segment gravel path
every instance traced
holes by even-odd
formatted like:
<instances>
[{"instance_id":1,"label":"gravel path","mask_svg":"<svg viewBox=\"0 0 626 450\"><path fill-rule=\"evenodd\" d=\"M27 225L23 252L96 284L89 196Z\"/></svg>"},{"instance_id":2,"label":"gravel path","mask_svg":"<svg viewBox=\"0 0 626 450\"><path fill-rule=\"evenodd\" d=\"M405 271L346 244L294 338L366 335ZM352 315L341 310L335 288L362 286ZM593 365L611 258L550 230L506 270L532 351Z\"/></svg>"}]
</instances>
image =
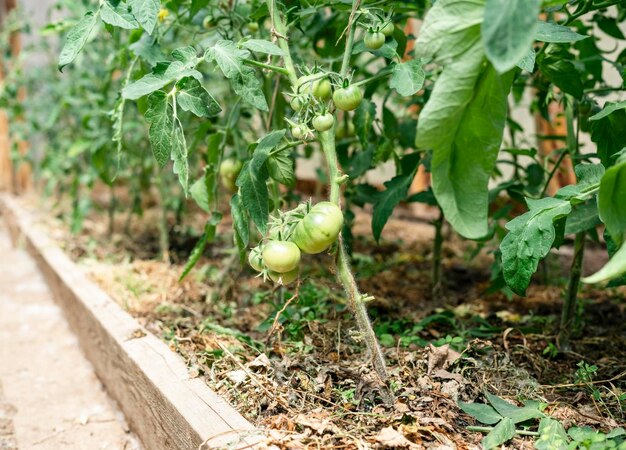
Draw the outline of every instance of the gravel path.
<instances>
[{"instance_id":1,"label":"gravel path","mask_svg":"<svg viewBox=\"0 0 626 450\"><path fill-rule=\"evenodd\" d=\"M108 397L89 363L81 353L78 343L31 258L22 250L13 248L4 225L0 219L0 450L63 449L95 450L102 449L140 449L137 440L129 433L122 414Z\"/></svg>"}]
</instances>

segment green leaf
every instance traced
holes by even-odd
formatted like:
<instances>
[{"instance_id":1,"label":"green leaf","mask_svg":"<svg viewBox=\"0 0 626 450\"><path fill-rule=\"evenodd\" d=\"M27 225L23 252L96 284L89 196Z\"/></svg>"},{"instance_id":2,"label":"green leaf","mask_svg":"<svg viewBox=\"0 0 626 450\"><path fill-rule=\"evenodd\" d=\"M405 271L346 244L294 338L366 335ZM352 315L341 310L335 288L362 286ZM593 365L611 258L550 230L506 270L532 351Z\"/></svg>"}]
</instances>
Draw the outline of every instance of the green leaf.
<instances>
[{"instance_id":1,"label":"green leaf","mask_svg":"<svg viewBox=\"0 0 626 450\"><path fill-rule=\"evenodd\" d=\"M129 10L128 5L124 3L120 3L115 6L111 5L109 1L106 1L101 4L101 9L100 11L101 17L104 22L119 28L128 29L135 29L139 27L139 25Z\"/></svg>"},{"instance_id":2,"label":"green leaf","mask_svg":"<svg viewBox=\"0 0 626 450\"><path fill-rule=\"evenodd\" d=\"M241 202L255 224L261 233L265 234L267 230L267 224L269 213L269 197L266 182L269 175L266 162L269 156L269 152L279 144L285 135L286 130L278 130L272 132L259 140L253 154L252 159L246 162L243 167L236 182L240 189Z\"/></svg>"},{"instance_id":3,"label":"green leaf","mask_svg":"<svg viewBox=\"0 0 626 450\"><path fill-rule=\"evenodd\" d=\"M250 40L243 41L241 45L251 51L259 53L263 53L271 55L280 56L285 56L285 52L278 46L272 42L266 40L254 39L248 39Z\"/></svg>"},{"instance_id":4,"label":"green leaf","mask_svg":"<svg viewBox=\"0 0 626 450\"><path fill-rule=\"evenodd\" d=\"M538 450L567 450L569 440L566 432L562 424L557 420L547 417L543 417L540 422L538 431L540 435L535 443L535 448Z\"/></svg>"},{"instance_id":5,"label":"green leaf","mask_svg":"<svg viewBox=\"0 0 626 450\"><path fill-rule=\"evenodd\" d=\"M625 143L624 138L626 135L626 110L622 109L617 109L609 115L598 120L592 121L590 128L592 141L597 144L597 152L603 165L607 167L611 166L614 162L613 156L619 152L623 148Z\"/></svg>"},{"instance_id":6,"label":"green leaf","mask_svg":"<svg viewBox=\"0 0 626 450\"><path fill-rule=\"evenodd\" d=\"M626 273L626 244L622 244L620 248L600 270L594 274L588 277L582 279L583 282L591 284L611 280L620 277Z\"/></svg>"},{"instance_id":7,"label":"green leaf","mask_svg":"<svg viewBox=\"0 0 626 450\"><path fill-rule=\"evenodd\" d=\"M567 200L574 204L584 202L594 195L599 183L605 173L605 167L601 164L579 164L575 167L575 171L578 182L573 185L569 185L559 189L555 195L556 198Z\"/></svg>"},{"instance_id":8,"label":"green leaf","mask_svg":"<svg viewBox=\"0 0 626 450\"><path fill-rule=\"evenodd\" d=\"M516 65L523 70L528 71L526 72L532 73L534 70L536 55L534 48L530 48L523 58Z\"/></svg>"},{"instance_id":9,"label":"green leaf","mask_svg":"<svg viewBox=\"0 0 626 450\"><path fill-rule=\"evenodd\" d=\"M376 50L369 49L365 47L363 40L360 40L354 45L352 53L354 55L365 52L370 52L378 57L382 57L388 59L393 59L397 55L397 51L398 43L396 40L388 40L384 43L382 47Z\"/></svg>"},{"instance_id":10,"label":"green leaf","mask_svg":"<svg viewBox=\"0 0 626 450\"><path fill-rule=\"evenodd\" d=\"M491 425L497 423L504 418L491 406L485 404L475 403L467 403L459 401L458 403L460 408L467 414L475 418L480 422L484 424Z\"/></svg>"},{"instance_id":11,"label":"green leaf","mask_svg":"<svg viewBox=\"0 0 626 450\"><path fill-rule=\"evenodd\" d=\"M539 65L541 72L555 85L563 91L570 94L578 99L582 97L584 88L581 76L573 62L564 59L559 55L551 55L541 59Z\"/></svg>"},{"instance_id":12,"label":"green leaf","mask_svg":"<svg viewBox=\"0 0 626 450\"><path fill-rule=\"evenodd\" d=\"M207 187L206 178L206 174L191 185L190 192L191 196L199 207L206 212L209 213L211 212L210 204L211 196L211 191Z\"/></svg>"},{"instance_id":13,"label":"green leaf","mask_svg":"<svg viewBox=\"0 0 626 450\"><path fill-rule=\"evenodd\" d=\"M517 294L524 295L532 276L537 269L539 261L547 255L551 248L556 236L554 221L568 214L571 210L571 204L567 201L549 197L538 200L527 199L529 211L507 223L506 227L509 231L500 245L504 278L508 286Z\"/></svg>"},{"instance_id":14,"label":"green leaf","mask_svg":"<svg viewBox=\"0 0 626 450\"><path fill-rule=\"evenodd\" d=\"M202 74L196 70L189 67L180 61L174 61L170 62L162 62L157 64L152 73L146 75L140 79L128 85L122 89L122 96L127 99L134 100L149 94L160 89L173 82L186 77L193 77L200 81L202 80Z\"/></svg>"},{"instance_id":15,"label":"green leaf","mask_svg":"<svg viewBox=\"0 0 626 450\"><path fill-rule=\"evenodd\" d=\"M210 218L205 225L204 232L192 250L188 259L179 278L179 282L183 280L195 266L204 252L206 245L210 242L212 242L215 237L216 232L216 228L222 218L222 214L219 212L213 212Z\"/></svg>"},{"instance_id":16,"label":"green leaf","mask_svg":"<svg viewBox=\"0 0 626 450\"><path fill-rule=\"evenodd\" d=\"M606 117L612 113L619 110L626 109L626 101L623 101L614 103L610 102L607 102L602 110L589 118L589 120L593 121L602 119Z\"/></svg>"},{"instance_id":17,"label":"green leaf","mask_svg":"<svg viewBox=\"0 0 626 450\"><path fill-rule=\"evenodd\" d=\"M162 167L166 164L170 157L171 149L173 145L173 111L166 94L160 90L151 94L148 98L148 108L145 114L145 118L150 124L149 137L154 157L158 164Z\"/></svg>"},{"instance_id":18,"label":"green leaf","mask_svg":"<svg viewBox=\"0 0 626 450\"><path fill-rule=\"evenodd\" d=\"M607 169L600 182L600 186L598 194L598 203L599 217L606 226L606 229L615 243L619 246L626 241L626 157L622 156L617 164Z\"/></svg>"},{"instance_id":19,"label":"green leaf","mask_svg":"<svg viewBox=\"0 0 626 450\"><path fill-rule=\"evenodd\" d=\"M289 149L287 149L270 156L267 160L267 164L270 177L283 185L291 187L295 185L296 179L294 168L294 162L290 155L291 153Z\"/></svg>"},{"instance_id":20,"label":"green leaf","mask_svg":"<svg viewBox=\"0 0 626 450\"><path fill-rule=\"evenodd\" d=\"M180 80L177 84L177 99L178 103L183 110L191 112L199 117L211 117L220 113L222 109L218 103L202 85L196 78L187 77Z\"/></svg>"},{"instance_id":21,"label":"green leaf","mask_svg":"<svg viewBox=\"0 0 626 450\"><path fill-rule=\"evenodd\" d=\"M231 79L243 74L244 70L243 61L250 56L250 52L247 50L238 49L234 42L226 40L221 40L207 50L205 57L208 61L215 61L226 78Z\"/></svg>"},{"instance_id":22,"label":"green leaf","mask_svg":"<svg viewBox=\"0 0 626 450\"><path fill-rule=\"evenodd\" d=\"M128 5L130 6L132 13L135 18L148 34L152 34L156 24L158 15L160 8L160 0L128 0Z\"/></svg>"},{"instance_id":23,"label":"green leaf","mask_svg":"<svg viewBox=\"0 0 626 450\"><path fill-rule=\"evenodd\" d=\"M233 219L234 228L239 242L243 248L247 247L249 240L249 220L248 215L239 195L235 193L230 201L231 211L231 215Z\"/></svg>"},{"instance_id":24,"label":"green leaf","mask_svg":"<svg viewBox=\"0 0 626 450\"><path fill-rule=\"evenodd\" d=\"M177 117L174 117L173 131L172 134L173 138L172 143L171 158L173 162L173 172L178 175L179 182L187 196L188 190L189 168L188 163L186 142L182 125Z\"/></svg>"},{"instance_id":25,"label":"green leaf","mask_svg":"<svg viewBox=\"0 0 626 450\"><path fill-rule=\"evenodd\" d=\"M515 423L523 422L530 419L543 417L544 415L539 409L540 404L537 402L529 401L522 407L515 406L495 395L486 392L485 394L488 400L498 413L505 417L510 418Z\"/></svg>"},{"instance_id":26,"label":"green leaf","mask_svg":"<svg viewBox=\"0 0 626 450\"><path fill-rule=\"evenodd\" d=\"M160 62L166 62L168 58L163 52L157 42L147 35L143 35L141 39L129 46L129 49L136 55L148 63L151 67L156 65Z\"/></svg>"},{"instance_id":27,"label":"green leaf","mask_svg":"<svg viewBox=\"0 0 626 450\"><path fill-rule=\"evenodd\" d=\"M513 78L513 70L501 77L490 64L485 64L485 57L480 39L480 26L484 8L480 0L438 0L428 13L415 46L416 56L433 59L444 64L444 69L437 80L431 95L418 120L416 147L433 150L431 169L433 181L433 191L447 219L458 233L468 238L479 238L487 235L488 191L488 182L495 165L505 124L507 108L507 98Z\"/></svg>"},{"instance_id":28,"label":"green leaf","mask_svg":"<svg viewBox=\"0 0 626 450\"><path fill-rule=\"evenodd\" d=\"M68 33L59 57L58 68L60 71L74 60L83 48L91 33L97 21L99 13L95 13L89 10L85 15Z\"/></svg>"},{"instance_id":29,"label":"green leaf","mask_svg":"<svg viewBox=\"0 0 626 450\"><path fill-rule=\"evenodd\" d=\"M249 68L243 68L242 72L235 75L230 79L233 90L247 103L262 111L268 111L269 109L262 87L261 82L257 79L255 71Z\"/></svg>"},{"instance_id":30,"label":"green leaf","mask_svg":"<svg viewBox=\"0 0 626 450\"><path fill-rule=\"evenodd\" d=\"M399 95L406 96L411 96L418 92L423 86L425 78L425 73L423 69L421 60L417 59L413 59L406 62L395 64L392 70L392 75L390 81L390 88L395 89Z\"/></svg>"},{"instance_id":31,"label":"green leaf","mask_svg":"<svg viewBox=\"0 0 626 450\"><path fill-rule=\"evenodd\" d=\"M489 450L497 447L512 439L515 435L515 426L512 420L508 418L505 418L497 424L483 439L481 443L484 450Z\"/></svg>"},{"instance_id":32,"label":"green leaf","mask_svg":"<svg viewBox=\"0 0 626 450\"><path fill-rule=\"evenodd\" d=\"M564 234L577 234L580 232L587 231L598 226L601 222L598 216L598 212L597 203L594 198L588 201L575 206L573 208L571 212L567 217Z\"/></svg>"},{"instance_id":33,"label":"green leaf","mask_svg":"<svg viewBox=\"0 0 626 450\"><path fill-rule=\"evenodd\" d=\"M581 35L571 30L570 28L550 22L539 21L536 30L535 39L539 41L553 43L570 43L579 41L588 38L588 36Z\"/></svg>"},{"instance_id":34,"label":"green leaf","mask_svg":"<svg viewBox=\"0 0 626 450\"><path fill-rule=\"evenodd\" d=\"M399 203L407 197L408 191L412 182L415 172L405 175L399 175L384 183L386 189L378 196L373 208L372 225L372 230L375 240L379 241L383 229L394 209Z\"/></svg>"},{"instance_id":35,"label":"green leaf","mask_svg":"<svg viewBox=\"0 0 626 450\"><path fill-rule=\"evenodd\" d=\"M486 0L484 18L481 29L485 53L498 72L503 73L515 67L528 53L528 49L533 43L537 26L536 18L540 10L540 0Z\"/></svg>"}]
</instances>

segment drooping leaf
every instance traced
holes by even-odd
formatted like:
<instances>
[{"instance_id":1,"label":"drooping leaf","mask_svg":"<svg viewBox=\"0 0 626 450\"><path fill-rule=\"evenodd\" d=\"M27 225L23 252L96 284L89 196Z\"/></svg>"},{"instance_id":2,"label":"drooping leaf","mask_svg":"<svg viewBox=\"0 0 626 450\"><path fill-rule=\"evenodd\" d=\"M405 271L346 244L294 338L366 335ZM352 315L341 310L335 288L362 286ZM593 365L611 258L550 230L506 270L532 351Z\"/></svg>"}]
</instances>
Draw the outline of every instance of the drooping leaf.
<instances>
[{"instance_id":1,"label":"drooping leaf","mask_svg":"<svg viewBox=\"0 0 626 450\"><path fill-rule=\"evenodd\" d=\"M626 155L621 157L615 165L607 169L600 182L600 186L598 194L598 205L599 217L606 226L606 229L615 243L620 247L626 240Z\"/></svg>"},{"instance_id":2,"label":"drooping leaf","mask_svg":"<svg viewBox=\"0 0 626 450\"><path fill-rule=\"evenodd\" d=\"M613 103L611 102L607 102L602 110L589 118L590 121L600 120L608 116L612 113L619 110L626 109L626 101L622 101Z\"/></svg>"},{"instance_id":3,"label":"drooping leaf","mask_svg":"<svg viewBox=\"0 0 626 450\"><path fill-rule=\"evenodd\" d=\"M206 174L194 182L190 188L190 192L191 196L199 207L206 212L209 213L211 212L210 203L210 199L211 195L205 180Z\"/></svg>"},{"instance_id":4,"label":"drooping leaf","mask_svg":"<svg viewBox=\"0 0 626 450\"><path fill-rule=\"evenodd\" d=\"M529 401L522 407L515 406L497 396L487 392L485 394L489 402L498 413L505 417L511 419L515 423L523 422L530 419L543 417L544 415L539 409L540 404L533 401Z\"/></svg>"},{"instance_id":5,"label":"drooping leaf","mask_svg":"<svg viewBox=\"0 0 626 450\"><path fill-rule=\"evenodd\" d=\"M558 421L549 417L545 417L541 419L539 426L539 436L535 442L535 448L538 450L567 450L569 441L567 434L561 422Z\"/></svg>"},{"instance_id":6,"label":"drooping leaf","mask_svg":"<svg viewBox=\"0 0 626 450\"><path fill-rule=\"evenodd\" d=\"M243 248L247 247L249 240L249 217L246 211L239 195L235 193L230 201L231 211L231 215L233 219L234 228L239 241Z\"/></svg>"},{"instance_id":7,"label":"drooping leaf","mask_svg":"<svg viewBox=\"0 0 626 450\"><path fill-rule=\"evenodd\" d=\"M393 65L392 74L390 81L390 88L395 89L399 95L406 96L411 96L417 93L423 86L425 78L425 73L423 69L421 60L417 59L414 59Z\"/></svg>"},{"instance_id":8,"label":"drooping leaf","mask_svg":"<svg viewBox=\"0 0 626 450\"><path fill-rule=\"evenodd\" d=\"M157 65L160 62L166 62L168 58L161 49L160 45L147 35L143 35L142 38L130 45L129 48L134 54L146 62L152 67Z\"/></svg>"},{"instance_id":9,"label":"drooping leaf","mask_svg":"<svg viewBox=\"0 0 626 450\"><path fill-rule=\"evenodd\" d=\"M614 164L614 156L623 148L625 143L624 136L626 136L626 110L622 109L617 109L610 114L598 120L592 121L590 127L592 140L597 146L597 152L603 165L608 167Z\"/></svg>"},{"instance_id":10,"label":"drooping leaf","mask_svg":"<svg viewBox=\"0 0 626 450\"><path fill-rule=\"evenodd\" d=\"M497 423L504 418L491 406L486 404L476 403L467 403L459 401L458 403L460 408L467 414L473 417L483 424L490 425Z\"/></svg>"},{"instance_id":11,"label":"drooping leaf","mask_svg":"<svg viewBox=\"0 0 626 450\"><path fill-rule=\"evenodd\" d=\"M508 286L517 294L524 295L532 276L537 269L539 261L547 255L556 237L556 233L554 225L555 220L568 214L572 210L569 201L549 197L538 200L527 199L529 211L507 223L506 227L509 231L500 245L504 278Z\"/></svg>"},{"instance_id":12,"label":"drooping leaf","mask_svg":"<svg viewBox=\"0 0 626 450\"><path fill-rule=\"evenodd\" d=\"M550 22L538 21L536 30L535 39L539 41L551 43L570 43L579 41L588 38L588 36L581 35L573 31L567 27Z\"/></svg>"},{"instance_id":13,"label":"drooping leaf","mask_svg":"<svg viewBox=\"0 0 626 450\"><path fill-rule=\"evenodd\" d=\"M557 198L567 200L574 204L586 201L591 196L593 196L605 172L605 167L601 164L578 164L575 168L575 172L578 180L576 184L566 186L558 190L555 196Z\"/></svg>"},{"instance_id":14,"label":"drooping leaf","mask_svg":"<svg viewBox=\"0 0 626 450\"><path fill-rule=\"evenodd\" d=\"M108 1L104 1L101 5L100 15L104 22L119 28L128 29L135 29L139 27L139 25L130 11L126 3L120 3L115 6Z\"/></svg>"},{"instance_id":15,"label":"drooping leaf","mask_svg":"<svg viewBox=\"0 0 626 450\"><path fill-rule=\"evenodd\" d=\"M176 117L174 117L173 131L172 134L173 139L172 141L171 158L173 162L173 172L178 175L179 181L186 195L188 194L189 167L188 163L187 146L183 128L180 120Z\"/></svg>"},{"instance_id":16,"label":"drooping leaf","mask_svg":"<svg viewBox=\"0 0 626 450\"><path fill-rule=\"evenodd\" d=\"M250 39L245 41L240 45L242 45L249 50L254 52L261 53L270 54L268 55L284 56L285 52L278 46L271 41L256 39Z\"/></svg>"},{"instance_id":17,"label":"drooping leaf","mask_svg":"<svg viewBox=\"0 0 626 450\"><path fill-rule=\"evenodd\" d=\"M486 56L499 73L503 73L515 67L525 56L534 40L537 26L536 18L539 13L541 0L487 0L485 6L485 12L481 30Z\"/></svg>"},{"instance_id":18,"label":"drooping leaf","mask_svg":"<svg viewBox=\"0 0 626 450\"><path fill-rule=\"evenodd\" d=\"M375 240L379 241L383 229L394 209L399 203L407 197L409 188L413 179L414 173L403 175L399 175L384 183L385 189L378 197L374 205L372 220L372 230Z\"/></svg>"},{"instance_id":19,"label":"drooping leaf","mask_svg":"<svg viewBox=\"0 0 626 450\"><path fill-rule=\"evenodd\" d=\"M196 78L187 77L180 80L177 84L177 100L179 105L183 110L191 112L199 117L211 117L220 113L222 109L219 104Z\"/></svg>"},{"instance_id":20,"label":"drooping leaf","mask_svg":"<svg viewBox=\"0 0 626 450\"><path fill-rule=\"evenodd\" d=\"M71 63L75 59L82 49L87 41L97 21L99 14L89 11L85 15L68 33L59 57L58 68L61 71L67 65Z\"/></svg>"},{"instance_id":21,"label":"drooping leaf","mask_svg":"<svg viewBox=\"0 0 626 450\"><path fill-rule=\"evenodd\" d=\"M574 206L571 212L567 217L564 234L576 234L593 229L598 226L601 222L598 216L598 211L596 199L594 197L588 201Z\"/></svg>"},{"instance_id":22,"label":"drooping leaf","mask_svg":"<svg viewBox=\"0 0 626 450\"><path fill-rule=\"evenodd\" d=\"M205 225L204 232L192 250L188 259L179 278L179 282L185 278L195 266L201 257L208 243L214 240L217 226L222 218L222 214L219 212L213 212L210 218Z\"/></svg>"},{"instance_id":23,"label":"drooping leaf","mask_svg":"<svg viewBox=\"0 0 626 450\"><path fill-rule=\"evenodd\" d=\"M148 34L152 34L156 24L160 6L160 0L128 0L128 5L130 6L132 13L135 18Z\"/></svg>"},{"instance_id":24,"label":"drooping leaf","mask_svg":"<svg viewBox=\"0 0 626 450\"><path fill-rule=\"evenodd\" d=\"M239 49L234 42L226 40L220 40L207 50L205 57L210 61L215 61L226 78L231 79L243 73L244 69L243 60L250 57L250 52L247 50Z\"/></svg>"},{"instance_id":25,"label":"drooping leaf","mask_svg":"<svg viewBox=\"0 0 626 450\"><path fill-rule=\"evenodd\" d=\"M126 86L122 90L122 96L127 99L134 100L149 94L162 88L171 83L187 77L192 77L202 81L202 74L196 70L187 66L182 61L173 61L171 62L162 62L157 64L152 73L148 74L136 81Z\"/></svg>"},{"instance_id":26,"label":"drooping leaf","mask_svg":"<svg viewBox=\"0 0 626 450\"><path fill-rule=\"evenodd\" d=\"M160 90L151 94L148 98L148 108L145 114L146 119L150 124L149 137L154 157L158 164L162 167L168 162L173 144L173 111L166 94Z\"/></svg>"},{"instance_id":27,"label":"drooping leaf","mask_svg":"<svg viewBox=\"0 0 626 450\"><path fill-rule=\"evenodd\" d=\"M510 440L515 436L515 425L511 419L506 417L496 425L483 439L481 443L484 450L490 450L500 446Z\"/></svg>"},{"instance_id":28,"label":"drooping leaf","mask_svg":"<svg viewBox=\"0 0 626 450\"><path fill-rule=\"evenodd\" d=\"M626 274L626 244L622 244L619 249L599 271L588 277L582 279L583 282L591 284L616 279Z\"/></svg>"},{"instance_id":29,"label":"drooping leaf","mask_svg":"<svg viewBox=\"0 0 626 450\"><path fill-rule=\"evenodd\" d=\"M234 91L247 103L262 111L268 111L268 105L260 82L257 78L254 70L246 67L243 67L242 72L234 75L230 80Z\"/></svg>"},{"instance_id":30,"label":"drooping leaf","mask_svg":"<svg viewBox=\"0 0 626 450\"><path fill-rule=\"evenodd\" d=\"M538 63L541 71L552 83L563 91L570 94L578 99L582 97L584 88L580 73L572 61L565 59L560 55L549 55L539 60Z\"/></svg>"},{"instance_id":31,"label":"drooping leaf","mask_svg":"<svg viewBox=\"0 0 626 450\"><path fill-rule=\"evenodd\" d=\"M290 151L288 149L271 155L267 160L267 164L270 177L283 185L291 187L295 185L296 179L294 168L294 162L290 155Z\"/></svg>"}]
</instances>

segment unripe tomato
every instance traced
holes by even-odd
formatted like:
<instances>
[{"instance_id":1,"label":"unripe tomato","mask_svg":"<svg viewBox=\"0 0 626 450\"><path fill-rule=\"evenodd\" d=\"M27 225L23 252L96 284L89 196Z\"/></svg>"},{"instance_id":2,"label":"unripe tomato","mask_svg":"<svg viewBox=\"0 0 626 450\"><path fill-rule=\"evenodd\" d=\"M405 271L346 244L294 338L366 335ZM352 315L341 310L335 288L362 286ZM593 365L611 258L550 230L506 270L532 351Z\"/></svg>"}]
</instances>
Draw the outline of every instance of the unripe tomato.
<instances>
[{"instance_id":1,"label":"unripe tomato","mask_svg":"<svg viewBox=\"0 0 626 450\"><path fill-rule=\"evenodd\" d=\"M381 32L374 32L370 31L365 34L364 41L365 47L369 49L374 50L381 48L385 42L385 35Z\"/></svg>"},{"instance_id":2,"label":"unripe tomato","mask_svg":"<svg viewBox=\"0 0 626 450\"><path fill-rule=\"evenodd\" d=\"M340 120L335 130L335 135L337 139L344 139L342 138L353 136L355 132L355 127L351 120L348 123L347 129L346 130L345 120Z\"/></svg>"},{"instance_id":3,"label":"unripe tomato","mask_svg":"<svg viewBox=\"0 0 626 450\"><path fill-rule=\"evenodd\" d=\"M208 30L213 28L214 26L214 17L211 15L209 14L204 17L203 22L202 24L204 28Z\"/></svg>"},{"instance_id":4,"label":"unripe tomato","mask_svg":"<svg viewBox=\"0 0 626 450\"><path fill-rule=\"evenodd\" d=\"M391 22L386 22L379 30L384 36L388 37L393 35L395 28L393 23Z\"/></svg>"},{"instance_id":5,"label":"unripe tomato","mask_svg":"<svg viewBox=\"0 0 626 450\"><path fill-rule=\"evenodd\" d=\"M264 267L263 263L262 254L258 246L251 249L248 258L248 263L255 271L259 272L263 271Z\"/></svg>"},{"instance_id":6,"label":"unripe tomato","mask_svg":"<svg viewBox=\"0 0 626 450\"><path fill-rule=\"evenodd\" d=\"M335 204L327 201L318 203L312 207L308 214L299 222L294 231L292 239L303 252L310 254L314 254L322 252L335 242L343 226L343 215L341 209Z\"/></svg>"},{"instance_id":7,"label":"unripe tomato","mask_svg":"<svg viewBox=\"0 0 626 450\"><path fill-rule=\"evenodd\" d=\"M256 33L259 29L259 25L257 22L251 21L253 22L248 22L246 25L248 32L252 33Z\"/></svg>"},{"instance_id":8,"label":"unripe tomato","mask_svg":"<svg viewBox=\"0 0 626 450\"><path fill-rule=\"evenodd\" d=\"M291 131L292 136L296 139L302 139L306 137L307 131L306 127L302 125L294 125L296 126L292 126Z\"/></svg>"},{"instance_id":9,"label":"unripe tomato","mask_svg":"<svg viewBox=\"0 0 626 450\"><path fill-rule=\"evenodd\" d=\"M219 171L220 176L222 184L225 188L231 192L235 192L237 190L236 181L237 177L238 177L242 167L242 162L231 158L227 159L223 160L220 166Z\"/></svg>"},{"instance_id":10,"label":"unripe tomato","mask_svg":"<svg viewBox=\"0 0 626 450\"><path fill-rule=\"evenodd\" d=\"M312 121L313 126L317 131L321 132L329 130L333 126L334 122L334 116L329 113L319 115L313 118Z\"/></svg>"},{"instance_id":11,"label":"unripe tomato","mask_svg":"<svg viewBox=\"0 0 626 450\"><path fill-rule=\"evenodd\" d=\"M330 99L332 92L332 86L330 81L327 77L313 82L312 90L312 94L318 99L322 101L326 101Z\"/></svg>"},{"instance_id":12,"label":"unripe tomato","mask_svg":"<svg viewBox=\"0 0 626 450\"><path fill-rule=\"evenodd\" d=\"M300 262L301 254L300 250L295 243L287 241L271 241L263 247L262 257L264 265L269 269L276 272L283 273L289 272L297 268Z\"/></svg>"},{"instance_id":13,"label":"unripe tomato","mask_svg":"<svg viewBox=\"0 0 626 450\"><path fill-rule=\"evenodd\" d=\"M335 90L333 94L333 101L338 109L345 111L351 111L357 108L360 104L362 100L363 96L362 92L358 87L353 85L349 85L349 86Z\"/></svg>"},{"instance_id":14,"label":"unripe tomato","mask_svg":"<svg viewBox=\"0 0 626 450\"><path fill-rule=\"evenodd\" d=\"M290 105L292 109L296 112L298 112L302 110L304 106L304 102L302 101L300 97L293 97L290 101Z\"/></svg>"},{"instance_id":15,"label":"unripe tomato","mask_svg":"<svg viewBox=\"0 0 626 450\"><path fill-rule=\"evenodd\" d=\"M271 280L280 285L286 285L290 284L298 278L299 274L299 267L293 270L285 273L281 273L273 271L269 271L268 274Z\"/></svg>"}]
</instances>

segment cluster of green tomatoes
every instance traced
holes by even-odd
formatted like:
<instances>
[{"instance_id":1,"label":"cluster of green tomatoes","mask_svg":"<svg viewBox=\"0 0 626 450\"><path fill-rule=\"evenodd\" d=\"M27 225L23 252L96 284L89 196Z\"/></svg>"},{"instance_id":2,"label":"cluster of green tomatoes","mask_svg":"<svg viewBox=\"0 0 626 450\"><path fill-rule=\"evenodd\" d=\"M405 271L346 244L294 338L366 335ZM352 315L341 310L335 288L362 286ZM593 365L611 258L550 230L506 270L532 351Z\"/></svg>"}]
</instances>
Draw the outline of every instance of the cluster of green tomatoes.
<instances>
[{"instance_id":1,"label":"cluster of green tomatoes","mask_svg":"<svg viewBox=\"0 0 626 450\"><path fill-rule=\"evenodd\" d=\"M291 211L279 213L278 217L273 217L267 236L255 247L251 249L248 260L251 267L280 285L287 285L298 279L301 254L318 254L330 248L336 241L342 228L344 219L341 210L335 203L324 201L313 205L309 203L303 203Z\"/></svg>"}]
</instances>

